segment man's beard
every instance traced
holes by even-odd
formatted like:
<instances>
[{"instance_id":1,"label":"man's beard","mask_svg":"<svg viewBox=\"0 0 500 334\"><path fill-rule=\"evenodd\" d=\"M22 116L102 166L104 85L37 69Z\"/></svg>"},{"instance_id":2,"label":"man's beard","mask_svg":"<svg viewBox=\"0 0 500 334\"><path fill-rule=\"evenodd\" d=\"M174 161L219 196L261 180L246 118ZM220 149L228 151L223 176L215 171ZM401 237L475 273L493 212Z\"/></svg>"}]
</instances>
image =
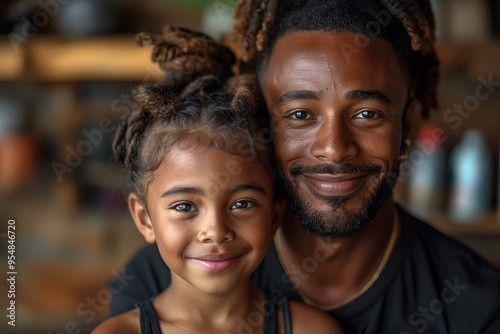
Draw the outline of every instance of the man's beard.
<instances>
[{"instance_id":1,"label":"man's beard","mask_svg":"<svg viewBox=\"0 0 500 334\"><path fill-rule=\"evenodd\" d=\"M327 212L321 212L317 210L298 193L291 180L283 178L288 202L291 208L302 226L309 231L322 237L341 238L349 237L357 234L365 228L374 218L380 207L385 200L391 193L397 179L397 172L389 172L384 178L382 174L382 167L376 164L360 165L345 164L334 165L326 164L310 167L297 165L290 168L290 174L292 179L299 174L308 173L328 173L332 174L343 173L368 173L373 175L373 183L374 187L369 190L370 192L367 196L360 199L359 207L351 212L341 207L355 196L360 194L355 193L347 196L328 197L316 196L319 199L327 203L330 210Z\"/></svg>"}]
</instances>

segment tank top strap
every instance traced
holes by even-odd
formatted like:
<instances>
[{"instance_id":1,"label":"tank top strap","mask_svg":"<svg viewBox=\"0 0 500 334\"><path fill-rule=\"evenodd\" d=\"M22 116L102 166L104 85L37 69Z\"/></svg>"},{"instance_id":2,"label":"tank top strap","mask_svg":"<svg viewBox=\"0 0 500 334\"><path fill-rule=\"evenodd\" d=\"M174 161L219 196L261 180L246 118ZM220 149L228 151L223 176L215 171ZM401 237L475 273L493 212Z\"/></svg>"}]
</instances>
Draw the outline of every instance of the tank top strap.
<instances>
[{"instance_id":1,"label":"tank top strap","mask_svg":"<svg viewBox=\"0 0 500 334\"><path fill-rule=\"evenodd\" d=\"M266 313L264 317L263 332L265 334L276 334L277 326L277 306L275 302L270 298L268 293L266 292L265 291L266 298L265 305L267 305L270 309L265 312Z\"/></svg>"},{"instance_id":2,"label":"tank top strap","mask_svg":"<svg viewBox=\"0 0 500 334\"><path fill-rule=\"evenodd\" d=\"M272 300L266 291L266 306L270 308L266 310L266 314L264 318L263 331L264 334L277 334L277 316L279 308L281 307L282 313L282 318L284 330L285 334L292 334L291 325L291 320L289 302L285 295L278 300Z\"/></svg>"},{"instance_id":3,"label":"tank top strap","mask_svg":"<svg viewBox=\"0 0 500 334\"><path fill-rule=\"evenodd\" d=\"M291 325L291 319L289 302L285 295L279 299L277 303L270 299L266 292L266 303L270 308L267 315L264 318L263 334L276 334L277 326L278 305L281 306L284 331L285 334L292 334ZM152 300L148 299L137 304L136 305L140 312L140 325L142 334L161 334L161 330L159 324L153 305Z\"/></svg>"},{"instance_id":4,"label":"tank top strap","mask_svg":"<svg viewBox=\"0 0 500 334\"><path fill-rule=\"evenodd\" d=\"M161 334L161 331L157 317L153 306L152 299L147 300L143 301L136 304L136 307L139 308L140 314L140 325L142 334Z\"/></svg>"},{"instance_id":5,"label":"tank top strap","mask_svg":"<svg viewBox=\"0 0 500 334\"><path fill-rule=\"evenodd\" d=\"M287 334L292 334L291 322L291 318L289 302L286 296L283 296L280 300L281 307L282 311L282 317L284 329L284 333Z\"/></svg>"}]
</instances>

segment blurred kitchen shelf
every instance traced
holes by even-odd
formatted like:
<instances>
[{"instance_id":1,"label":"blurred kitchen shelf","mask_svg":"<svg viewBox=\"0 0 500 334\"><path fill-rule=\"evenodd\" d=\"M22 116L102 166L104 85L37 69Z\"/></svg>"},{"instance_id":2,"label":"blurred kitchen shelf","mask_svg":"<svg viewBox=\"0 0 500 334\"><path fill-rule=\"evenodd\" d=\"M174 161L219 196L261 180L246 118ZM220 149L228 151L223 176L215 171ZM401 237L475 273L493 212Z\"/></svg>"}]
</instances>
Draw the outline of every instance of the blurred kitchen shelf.
<instances>
[{"instance_id":1,"label":"blurred kitchen shelf","mask_svg":"<svg viewBox=\"0 0 500 334\"><path fill-rule=\"evenodd\" d=\"M138 81L156 78L161 76L161 72L156 65L151 62L151 46L137 47L133 35L112 35L71 40L65 39L58 36L46 35L35 36L32 40L28 40L26 44L20 43L16 46L12 45L7 35L0 35L0 80L4 81L15 80L27 75L36 80L51 82L59 82L97 80L117 81L122 80L134 80ZM466 64L472 74L492 73L494 75L500 75L500 40L493 40L488 42L474 43L458 43L450 41L438 41L436 46L443 73Z\"/></svg>"},{"instance_id":2,"label":"blurred kitchen shelf","mask_svg":"<svg viewBox=\"0 0 500 334\"><path fill-rule=\"evenodd\" d=\"M157 66L151 62L151 46L140 47L136 45L133 36L117 35L87 38L76 40L68 40L57 36L43 35L37 36L25 44L20 44L17 51L10 43L8 36L0 36L0 79L5 81L19 79L24 75L35 80L47 82L63 82L101 80L112 81L128 80L143 81L151 80L160 76L161 72Z\"/></svg>"},{"instance_id":3,"label":"blurred kitchen shelf","mask_svg":"<svg viewBox=\"0 0 500 334\"><path fill-rule=\"evenodd\" d=\"M20 77L23 71L24 65L24 60L23 53L24 49L16 50L11 44L7 36L0 36L0 80L14 80Z\"/></svg>"},{"instance_id":4,"label":"blurred kitchen shelf","mask_svg":"<svg viewBox=\"0 0 500 334\"><path fill-rule=\"evenodd\" d=\"M432 220L431 218L432 225L444 233L455 236L477 236L500 237L500 216L493 212L475 221L467 223L459 223L452 221L445 212L437 214Z\"/></svg>"},{"instance_id":5,"label":"blurred kitchen shelf","mask_svg":"<svg viewBox=\"0 0 500 334\"><path fill-rule=\"evenodd\" d=\"M500 39L497 39L486 42L468 43L449 41L438 41L436 44L436 51L441 64L441 70L445 73L455 68L465 65L473 75L492 73L495 76L500 75L500 62L498 61L500 58Z\"/></svg>"}]
</instances>

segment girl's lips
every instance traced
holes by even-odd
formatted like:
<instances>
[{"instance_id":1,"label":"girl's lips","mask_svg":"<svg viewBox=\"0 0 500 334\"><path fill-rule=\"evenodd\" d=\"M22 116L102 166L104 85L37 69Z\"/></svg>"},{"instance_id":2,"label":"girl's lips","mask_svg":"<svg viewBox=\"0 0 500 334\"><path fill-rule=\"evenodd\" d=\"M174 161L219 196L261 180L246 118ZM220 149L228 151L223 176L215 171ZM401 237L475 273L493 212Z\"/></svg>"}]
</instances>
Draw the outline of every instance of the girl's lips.
<instances>
[{"instance_id":1,"label":"girl's lips","mask_svg":"<svg viewBox=\"0 0 500 334\"><path fill-rule=\"evenodd\" d=\"M204 256L195 258L190 258L191 261L205 269L212 272L216 272L225 270L229 268L239 261L242 255L208 255Z\"/></svg>"},{"instance_id":2,"label":"girl's lips","mask_svg":"<svg viewBox=\"0 0 500 334\"><path fill-rule=\"evenodd\" d=\"M334 197L347 196L355 192L365 180L368 174L361 174L336 176L325 174L302 174L302 176L313 193L325 197Z\"/></svg>"}]
</instances>

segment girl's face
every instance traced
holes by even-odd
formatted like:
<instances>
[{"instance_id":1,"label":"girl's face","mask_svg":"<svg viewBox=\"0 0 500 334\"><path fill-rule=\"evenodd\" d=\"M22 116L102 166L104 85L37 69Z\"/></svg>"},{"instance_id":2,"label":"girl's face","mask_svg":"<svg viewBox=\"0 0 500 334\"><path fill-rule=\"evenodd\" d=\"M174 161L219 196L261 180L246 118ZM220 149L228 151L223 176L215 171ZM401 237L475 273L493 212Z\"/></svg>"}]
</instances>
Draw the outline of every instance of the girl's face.
<instances>
[{"instance_id":1,"label":"girl's face","mask_svg":"<svg viewBox=\"0 0 500 334\"><path fill-rule=\"evenodd\" d=\"M230 154L214 148L197 147L182 150L174 147L155 173L146 193L146 208L133 193L129 199L129 205L136 224L149 243L156 242L163 259L171 270L173 282L211 294L223 294L229 292L242 282L248 282L248 278L264 257L277 225L278 215L278 208L273 201L273 181L265 168L259 161L249 161L247 157Z\"/></svg>"}]
</instances>

